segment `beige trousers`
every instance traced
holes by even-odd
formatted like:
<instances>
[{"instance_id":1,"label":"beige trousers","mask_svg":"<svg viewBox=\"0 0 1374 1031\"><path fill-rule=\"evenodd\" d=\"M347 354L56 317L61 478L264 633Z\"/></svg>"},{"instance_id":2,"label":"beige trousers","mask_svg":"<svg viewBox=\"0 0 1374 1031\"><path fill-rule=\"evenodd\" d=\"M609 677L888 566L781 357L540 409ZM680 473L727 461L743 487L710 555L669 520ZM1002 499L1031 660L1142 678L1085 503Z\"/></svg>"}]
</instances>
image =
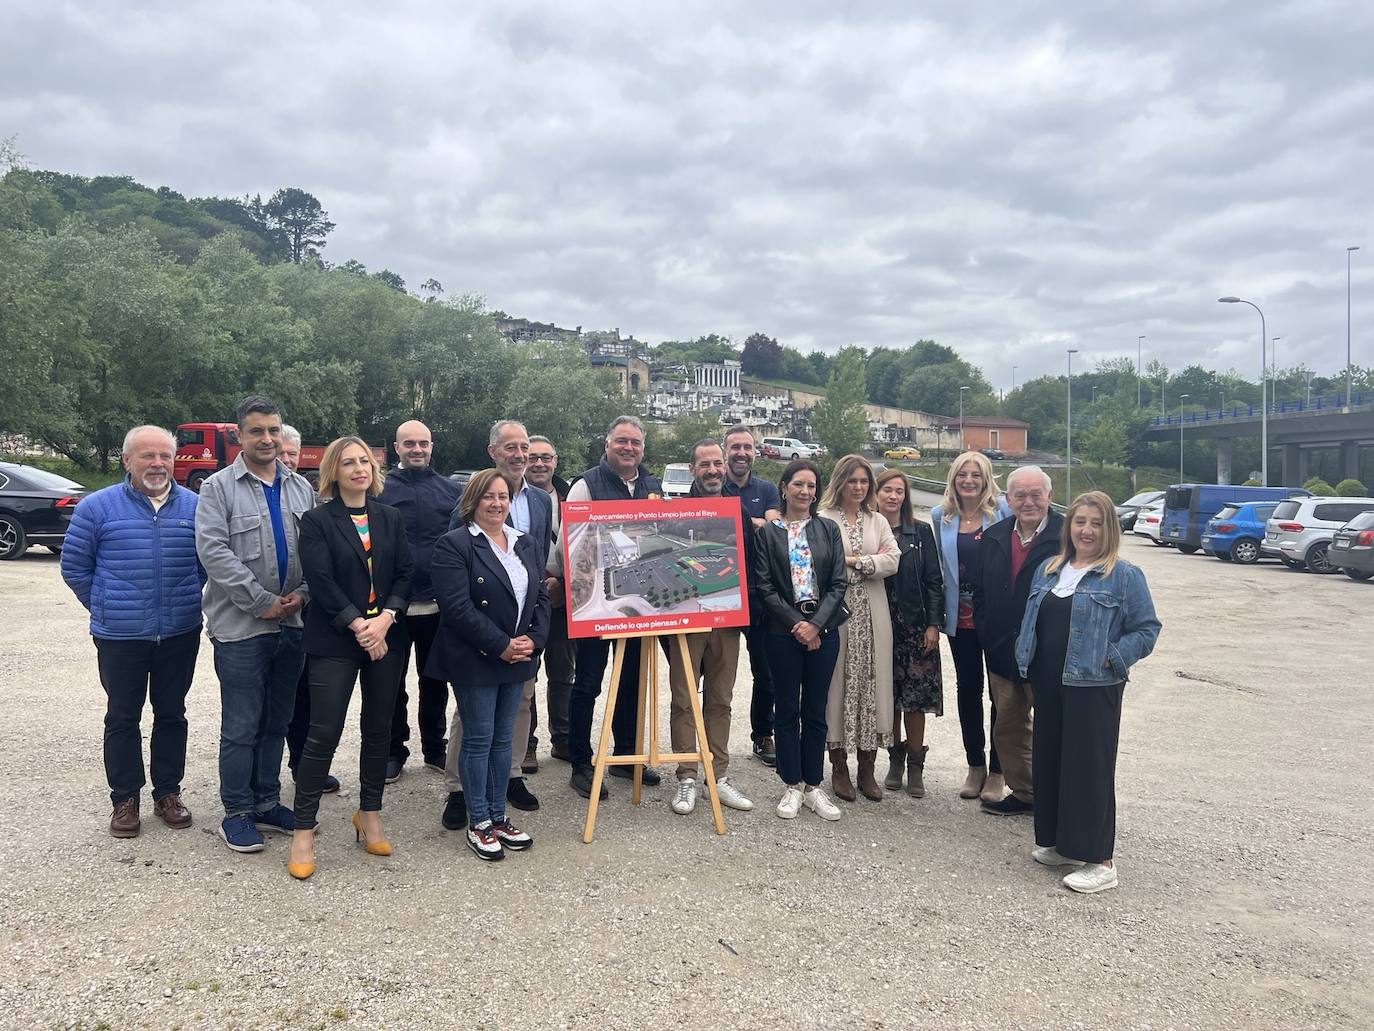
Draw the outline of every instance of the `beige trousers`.
<instances>
[{"instance_id":1,"label":"beige trousers","mask_svg":"<svg viewBox=\"0 0 1374 1031\"><path fill-rule=\"evenodd\" d=\"M988 677L990 692L996 708L996 720L991 732L1007 785L1019 800L1033 804L1032 767L1032 736L1033 688L1029 682L1013 681L989 672Z\"/></svg>"},{"instance_id":2,"label":"beige trousers","mask_svg":"<svg viewBox=\"0 0 1374 1031\"><path fill-rule=\"evenodd\" d=\"M513 725L511 779L523 778L521 766L528 746L531 721L530 703L535 691L536 679L524 683L522 694ZM458 760L462 736L462 724L459 706L455 705L448 738L445 766L445 783L447 791L451 793L463 790L458 767Z\"/></svg>"},{"instance_id":3,"label":"beige trousers","mask_svg":"<svg viewBox=\"0 0 1374 1031\"><path fill-rule=\"evenodd\" d=\"M694 751L697 746L690 692L696 690L699 683L704 686L702 708L707 741L712 757L713 771L717 780L725 775L729 760L729 740L732 698L740 647L741 629L729 628L687 635L688 652L692 667L692 680L690 684L684 679L676 644L670 641L669 676L671 693L670 722L671 745L674 752ZM696 762L681 762L677 769L678 780L698 778L698 768Z\"/></svg>"}]
</instances>

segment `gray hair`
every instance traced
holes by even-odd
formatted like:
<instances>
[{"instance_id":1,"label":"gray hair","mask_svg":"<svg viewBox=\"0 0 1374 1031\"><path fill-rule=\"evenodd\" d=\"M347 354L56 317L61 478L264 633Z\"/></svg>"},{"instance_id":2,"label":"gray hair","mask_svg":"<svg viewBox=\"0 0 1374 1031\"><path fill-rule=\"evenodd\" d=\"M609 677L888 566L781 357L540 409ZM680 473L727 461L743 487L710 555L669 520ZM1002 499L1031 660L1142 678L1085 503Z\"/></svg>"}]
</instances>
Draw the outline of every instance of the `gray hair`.
<instances>
[{"instance_id":1,"label":"gray hair","mask_svg":"<svg viewBox=\"0 0 1374 1031\"><path fill-rule=\"evenodd\" d=\"M1014 480L1024 474L1037 474L1042 477L1046 490L1052 493L1053 485L1050 475L1038 465L1024 465L1016 468L1009 473L1005 481L1006 491L1010 492Z\"/></svg>"},{"instance_id":2,"label":"gray hair","mask_svg":"<svg viewBox=\"0 0 1374 1031\"><path fill-rule=\"evenodd\" d=\"M529 437L531 445L538 443L546 444L556 453L556 448L553 443L548 437L541 435L533 435Z\"/></svg>"},{"instance_id":3,"label":"gray hair","mask_svg":"<svg viewBox=\"0 0 1374 1031\"><path fill-rule=\"evenodd\" d=\"M149 431L160 433L171 446L174 452L177 446L175 435L163 427L152 425L142 425L131 428L127 433L123 441L121 455L127 455L131 453L134 440L139 434Z\"/></svg>"},{"instance_id":4,"label":"gray hair","mask_svg":"<svg viewBox=\"0 0 1374 1031\"><path fill-rule=\"evenodd\" d=\"M614 432L617 427L623 424L628 424L633 426L639 430L641 434L645 434L645 428L643 423L638 417L631 415L620 415L611 422L608 428L606 435L608 439Z\"/></svg>"},{"instance_id":5,"label":"gray hair","mask_svg":"<svg viewBox=\"0 0 1374 1031\"><path fill-rule=\"evenodd\" d=\"M281 438L283 443L299 447L302 442L301 434L295 427L283 423L281 430Z\"/></svg>"},{"instance_id":6,"label":"gray hair","mask_svg":"<svg viewBox=\"0 0 1374 1031\"><path fill-rule=\"evenodd\" d=\"M495 445L499 443L503 430L510 426L517 426L527 431L525 425L518 420L510 419L501 419L492 424L489 434L489 445Z\"/></svg>"}]
</instances>

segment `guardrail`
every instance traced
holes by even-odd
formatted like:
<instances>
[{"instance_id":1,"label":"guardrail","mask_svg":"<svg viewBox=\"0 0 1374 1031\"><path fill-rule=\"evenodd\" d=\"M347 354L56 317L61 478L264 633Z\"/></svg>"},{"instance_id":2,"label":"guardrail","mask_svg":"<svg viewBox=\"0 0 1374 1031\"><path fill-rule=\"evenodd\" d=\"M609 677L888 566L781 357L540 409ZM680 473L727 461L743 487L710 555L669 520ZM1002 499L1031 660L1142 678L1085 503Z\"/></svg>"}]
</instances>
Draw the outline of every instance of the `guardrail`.
<instances>
[{"instance_id":1,"label":"guardrail","mask_svg":"<svg viewBox=\"0 0 1374 1031\"><path fill-rule=\"evenodd\" d=\"M1342 393L1315 397L1310 400L1305 399L1271 402L1266 406L1259 404L1236 404L1215 410L1206 410L1152 417L1150 424L1152 428L1222 422L1228 419L1245 419L1258 418L1267 407L1268 414L1273 415L1307 412L1324 412L1339 411L1345 408L1345 395ZM1374 404L1374 398L1365 391L1353 393L1350 408Z\"/></svg>"},{"instance_id":2,"label":"guardrail","mask_svg":"<svg viewBox=\"0 0 1374 1031\"><path fill-rule=\"evenodd\" d=\"M946 487L945 481L940 481L908 474L907 479L913 486L935 494L943 494ZM1062 514L1067 510L1065 505L1051 501L1051 508Z\"/></svg>"}]
</instances>

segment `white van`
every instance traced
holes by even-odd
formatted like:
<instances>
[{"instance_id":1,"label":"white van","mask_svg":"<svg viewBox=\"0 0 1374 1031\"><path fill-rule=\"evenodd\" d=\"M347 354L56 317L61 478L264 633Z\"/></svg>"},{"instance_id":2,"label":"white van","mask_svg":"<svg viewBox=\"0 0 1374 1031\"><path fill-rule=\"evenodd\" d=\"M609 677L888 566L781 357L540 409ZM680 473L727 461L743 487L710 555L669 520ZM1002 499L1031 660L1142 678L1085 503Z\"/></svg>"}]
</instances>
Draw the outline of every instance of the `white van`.
<instances>
[{"instance_id":1,"label":"white van","mask_svg":"<svg viewBox=\"0 0 1374 1031\"><path fill-rule=\"evenodd\" d=\"M763 457L791 460L803 458L808 459L818 457L824 450L820 445L801 441L795 438L777 437L764 437L761 442L760 450Z\"/></svg>"},{"instance_id":2,"label":"white van","mask_svg":"<svg viewBox=\"0 0 1374 1031\"><path fill-rule=\"evenodd\" d=\"M662 480L663 494L666 499L674 499L688 496L694 480L690 465L685 463L671 463L666 466Z\"/></svg>"}]
</instances>

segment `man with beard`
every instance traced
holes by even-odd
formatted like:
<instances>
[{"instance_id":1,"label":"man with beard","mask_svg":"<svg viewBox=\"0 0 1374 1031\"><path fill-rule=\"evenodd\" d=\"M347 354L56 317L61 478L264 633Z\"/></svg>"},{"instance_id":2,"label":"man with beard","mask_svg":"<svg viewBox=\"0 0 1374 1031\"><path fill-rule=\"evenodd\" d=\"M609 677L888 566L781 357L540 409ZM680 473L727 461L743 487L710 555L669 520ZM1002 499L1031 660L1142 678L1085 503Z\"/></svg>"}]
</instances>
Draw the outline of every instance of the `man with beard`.
<instances>
[{"instance_id":1,"label":"man with beard","mask_svg":"<svg viewBox=\"0 0 1374 1031\"><path fill-rule=\"evenodd\" d=\"M185 701L194 673L201 629L201 589L205 578L195 550L196 495L172 481L176 444L171 432L156 426L138 426L128 432L121 448L126 480L86 496L77 506L61 549L61 575L91 614L90 629L97 650L99 676L107 697L104 737L104 762L113 810L108 832L116 838L130 838L140 834L140 792L146 783L139 723L146 698L153 710L149 765L155 814L172 829L189 828L193 817L180 798L187 748Z\"/></svg>"},{"instance_id":2,"label":"man with beard","mask_svg":"<svg viewBox=\"0 0 1374 1031\"><path fill-rule=\"evenodd\" d=\"M781 501L777 486L752 474L753 465L758 453L752 431L747 426L737 425L727 430L723 439L727 471L723 495L740 497L744 525L747 559L752 556L754 531L780 515ZM765 765L774 766L776 758L773 736L774 705L772 684L765 653L767 619L761 602L752 592L749 599L751 622L745 634L753 682L750 710L751 732L754 753Z\"/></svg>"},{"instance_id":3,"label":"man with beard","mask_svg":"<svg viewBox=\"0 0 1374 1031\"><path fill-rule=\"evenodd\" d=\"M727 779L732 696L739 655L741 630L732 626L687 635L688 655L691 666L691 681L685 679L675 648L669 658L671 698L670 717L671 746L675 753L695 751L697 744L690 694L702 687L703 721L720 803L736 810L750 811L754 804ZM688 498L720 498L727 473L724 452L718 443L708 438L698 442L693 449L691 463L694 481ZM677 788L670 805L674 812L685 816L693 811L698 799L697 764L686 760L677 766ZM741 589L746 581L741 576Z\"/></svg>"}]
</instances>

